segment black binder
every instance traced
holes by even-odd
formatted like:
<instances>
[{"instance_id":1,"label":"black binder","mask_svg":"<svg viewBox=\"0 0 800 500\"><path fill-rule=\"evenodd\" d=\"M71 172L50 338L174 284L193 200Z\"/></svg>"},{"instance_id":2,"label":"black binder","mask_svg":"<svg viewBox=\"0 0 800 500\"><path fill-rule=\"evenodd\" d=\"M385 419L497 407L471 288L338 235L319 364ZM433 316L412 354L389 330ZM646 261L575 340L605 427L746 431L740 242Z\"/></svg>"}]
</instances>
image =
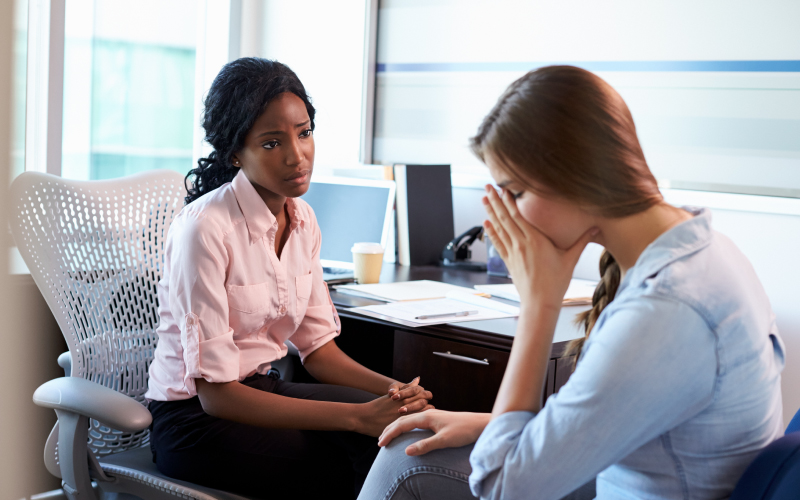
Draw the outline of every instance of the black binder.
<instances>
[{"instance_id":1,"label":"black binder","mask_svg":"<svg viewBox=\"0 0 800 500\"><path fill-rule=\"evenodd\" d=\"M397 238L398 262L402 265L438 265L442 250L454 237L454 223L450 165L405 165L399 164L394 166L394 175L397 187Z\"/></svg>"}]
</instances>

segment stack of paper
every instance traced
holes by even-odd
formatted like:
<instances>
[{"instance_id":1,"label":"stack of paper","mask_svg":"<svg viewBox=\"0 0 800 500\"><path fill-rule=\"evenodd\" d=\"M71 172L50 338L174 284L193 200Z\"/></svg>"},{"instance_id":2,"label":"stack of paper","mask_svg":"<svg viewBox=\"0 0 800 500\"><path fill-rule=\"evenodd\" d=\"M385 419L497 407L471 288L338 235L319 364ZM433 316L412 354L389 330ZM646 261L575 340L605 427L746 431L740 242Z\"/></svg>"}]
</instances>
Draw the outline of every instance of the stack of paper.
<instances>
[{"instance_id":1,"label":"stack of paper","mask_svg":"<svg viewBox=\"0 0 800 500\"><path fill-rule=\"evenodd\" d=\"M579 279L572 279L563 300L562 305L590 305L594 291L597 285L595 281ZM514 284L489 285L474 285L477 290L491 294L493 296L519 302L520 298L519 294Z\"/></svg>"},{"instance_id":2,"label":"stack of paper","mask_svg":"<svg viewBox=\"0 0 800 500\"><path fill-rule=\"evenodd\" d=\"M350 311L388 321L413 327L436 324L514 317L519 315L519 308L483 297L477 296L470 290L470 292L454 291L448 292L445 298L438 299L397 302L379 305L352 308Z\"/></svg>"},{"instance_id":3,"label":"stack of paper","mask_svg":"<svg viewBox=\"0 0 800 500\"><path fill-rule=\"evenodd\" d=\"M386 284L346 285L341 285L334 288L338 292L361 297L390 302L398 302L437 299L445 298L449 292L459 292L476 295L488 296L488 294L468 288L430 280L419 280Z\"/></svg>"}]
</instances>

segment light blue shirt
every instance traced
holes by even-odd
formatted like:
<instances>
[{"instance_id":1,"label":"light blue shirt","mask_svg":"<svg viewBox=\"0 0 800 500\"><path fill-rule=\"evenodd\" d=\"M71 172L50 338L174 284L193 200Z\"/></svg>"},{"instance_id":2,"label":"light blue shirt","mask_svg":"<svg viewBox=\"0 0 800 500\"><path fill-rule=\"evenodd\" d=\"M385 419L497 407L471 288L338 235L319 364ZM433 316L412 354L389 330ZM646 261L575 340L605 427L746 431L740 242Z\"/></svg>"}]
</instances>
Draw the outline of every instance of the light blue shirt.
<instances>
[{"instance_id":1,"label":"light blue shirt","mask_svg":"<svg viewBox=\"0 0 800 500\"><path fill-rule=\"evenodd\" d=\"M767 297L749 261L727 237L712 230L709 210L693 210L695 217L667 231L648 246L622 280L616 297L601 313L571 378L538 414L512 411L494 419L483 432L471 455L470 485L474 495L494 499L536 498L541 500L561 498L597 475L597 499L727 499L744 470L763 447L783 434L780 374L784 365L784 350Z\"/></svg>"}]
</instances>

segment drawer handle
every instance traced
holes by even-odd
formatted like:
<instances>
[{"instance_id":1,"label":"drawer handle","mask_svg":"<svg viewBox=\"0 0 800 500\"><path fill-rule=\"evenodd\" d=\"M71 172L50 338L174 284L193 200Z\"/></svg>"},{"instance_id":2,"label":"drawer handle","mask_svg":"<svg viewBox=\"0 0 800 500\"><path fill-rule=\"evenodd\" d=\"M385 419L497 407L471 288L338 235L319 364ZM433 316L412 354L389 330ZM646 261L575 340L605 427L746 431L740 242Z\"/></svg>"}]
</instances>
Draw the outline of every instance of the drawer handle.
<instances>
[{"instance_id":1,"label":"drawer handle","mask_svg":"<svg viewBox=\"0 0 800 500\"><path fill-rule=\"evenodd\" d=\"M481 360L451 353L450 350L446 352L433 352L433 354L442 357L459 361L476 364L484 365L488 366L489 364L488 359Z\"/></svg>"}]
</instances>

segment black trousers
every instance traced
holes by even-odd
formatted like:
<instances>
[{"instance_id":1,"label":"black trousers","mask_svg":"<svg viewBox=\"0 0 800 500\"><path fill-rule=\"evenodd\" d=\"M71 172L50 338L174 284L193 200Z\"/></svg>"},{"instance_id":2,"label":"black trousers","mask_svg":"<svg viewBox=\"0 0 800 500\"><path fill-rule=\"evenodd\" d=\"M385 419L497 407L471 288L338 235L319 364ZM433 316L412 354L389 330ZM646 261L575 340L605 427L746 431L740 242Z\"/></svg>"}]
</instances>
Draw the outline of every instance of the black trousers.
<instances>
[{"instance_id":1,"label":"black trousers","mask_svg":"<svg viewBox=\"0 0 800 500\"><path fill-rule=\"evenodd\" d=\"M162 402L153 400L148 406L154 418L151 427L151 448L158 469L169 477L252 497L275 499L356 498L378 452L377 439L352 432L291 430L261 428L213 417L205 413L198 398L194 397L187 400ZM254 375L241 382L250 387L291 398L349 403L363 403L376 399L375 395L353 388L321 384L304 384L285 382L272 375Z\"/></svg>"}]
</instances>

